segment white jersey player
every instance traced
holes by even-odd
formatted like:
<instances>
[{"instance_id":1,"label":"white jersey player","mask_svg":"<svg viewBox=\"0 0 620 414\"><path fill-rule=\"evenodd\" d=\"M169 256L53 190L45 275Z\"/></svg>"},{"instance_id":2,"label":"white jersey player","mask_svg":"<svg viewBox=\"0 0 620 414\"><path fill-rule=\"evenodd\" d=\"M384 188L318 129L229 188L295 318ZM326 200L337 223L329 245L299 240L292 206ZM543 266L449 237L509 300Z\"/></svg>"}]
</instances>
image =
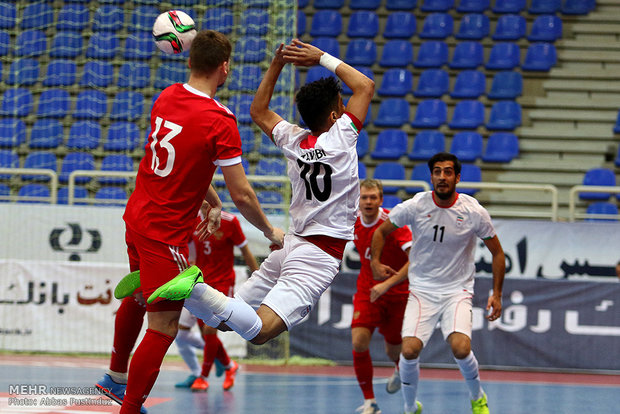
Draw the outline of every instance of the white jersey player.
<instances>
[{"instance_id":1,"label":"white jersey player","mask_svg":"<svg viewBox=\"0 0 620 414\"><path fill-rule=\"evenodd\" d=\"M430 338L438 322L470 391L473 414L489 413L486 395L481 387L477 360L471 350L472 312L472 301L475 269L474 254L477 240L482 239L492 255L493 291L487 302L488 320L496 320L501 314L501 298L505 267L505 256L487 211L473 198L455 191L456 185L460 179L461 164L453 154L437 153L428 162L434 191L421 193L393 208L388 219L374 233L371 248L371 267L376 278L386 278L388 284L401 282L407 275L405 271L397 272L379 262L386 237L397 228L407 225L411 226L415 242L410 252L408 275L410 283L410 294L402 327L403 345L399 366L403 392L405 413L422 413L422 405L416 398L419 375L419 354Z\"/></svg>"}]
</instances>

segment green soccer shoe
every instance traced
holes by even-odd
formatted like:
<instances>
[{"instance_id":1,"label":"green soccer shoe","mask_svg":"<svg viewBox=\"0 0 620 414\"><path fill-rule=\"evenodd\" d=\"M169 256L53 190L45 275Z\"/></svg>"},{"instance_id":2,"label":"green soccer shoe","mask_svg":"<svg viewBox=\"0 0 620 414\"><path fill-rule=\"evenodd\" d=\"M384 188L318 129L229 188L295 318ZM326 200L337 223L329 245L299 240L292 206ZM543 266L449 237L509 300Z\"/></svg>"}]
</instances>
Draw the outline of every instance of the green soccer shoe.
<instances>
[{"instance_id":1,"label":"green soccer shoe","mask_svg":"<svg viewBox=\"0 0 620 414\"><path fill-rule=\"evenodd\" d=\"M148 298L147 303L152 303L159 298L169 300L180 300L188 298L196 284L204 282L202 274L200 270L197 266L193 265L179 274L173 279L158 288Z\"/></svg>"},{"instance_id":2,"label":"green soccer shoe","mask_svg":"<svg viewBox=\"0 0 620 414\"><path fill-rule=\"evenodd\" d=\"M120 299L133 295L135 290L140 287L140 271L138 270L128 274L119 282L115 288L114 293L115 298Z\"/></svg>"}]
</instances>

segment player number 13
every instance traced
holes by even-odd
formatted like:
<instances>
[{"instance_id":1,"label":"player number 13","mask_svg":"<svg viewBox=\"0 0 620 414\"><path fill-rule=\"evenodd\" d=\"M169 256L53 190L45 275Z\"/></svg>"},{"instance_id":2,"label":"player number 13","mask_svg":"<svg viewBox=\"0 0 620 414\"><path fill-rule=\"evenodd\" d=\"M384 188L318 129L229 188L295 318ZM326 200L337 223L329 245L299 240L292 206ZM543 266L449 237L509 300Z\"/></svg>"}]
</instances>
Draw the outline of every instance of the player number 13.
<instances>
[{"instance_id":1,"label":"player number 13","mask_svg":"<svg viewBox=\"0 0 620 414\"><path fill-rule=\"evenodd\" d=\"M152 153L151 168L156 175L163 177L169 175L172 170L174 163L176 154L174 146L170 142L170 140L180 133L183 127L170 121L164 121L161 117L156 117L155 124L155 129L151 136L153 140L150 145ZM162 170L160 167L161 162L158 156L155 148L158 141L158 134L163 123L164 128L169 129L169 132L159 141L160 149L165 149L167 153L167 158L165 162L165 166Z\"/></svg>"}]
</instances>

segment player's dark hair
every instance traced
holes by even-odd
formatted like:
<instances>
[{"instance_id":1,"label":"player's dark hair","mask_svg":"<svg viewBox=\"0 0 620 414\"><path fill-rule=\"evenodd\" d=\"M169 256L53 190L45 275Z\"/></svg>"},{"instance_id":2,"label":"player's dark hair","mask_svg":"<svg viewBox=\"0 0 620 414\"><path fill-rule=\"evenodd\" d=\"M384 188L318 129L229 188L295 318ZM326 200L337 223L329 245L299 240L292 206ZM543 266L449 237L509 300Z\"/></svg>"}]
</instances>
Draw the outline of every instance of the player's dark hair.
<instances>
[{"instance_id":1,"label":"player's dark hair","mask_svg":"<svg viewBox=\"0 0 620 414\"><path fill-rule=\"evenodd\" d=\"M375 189L379 190L380 195L383 196L383 187L382 182L376 179L368 178L364 179L360 182L360 188Z\"/></svg>"},{"instance_id":2,"label":"player's dark hair","mask_svg":"<svg viewBox=\"0 0 620 414\"><path fill-rule=\"evenodd\" d=\"M198 32L192 42L190 49L190 58L191 70L201 73L211 73L219 66L230 59L232 48L231 43L225 35L219 32L211 30L203 30Z\"/></svg>"},{"instance_id":3,"label":"player's dark hair","mask_svg":"<svg viewBox=\"0 0 620 414\"><path fill-rule=\"evenodd\" d=\"M326 77L305 85L301 87L296 96L296 101L298 109L302 119L311 131L318 131L325 123L327 118L331 112L338 110L338 100L341 90L338 80L333 77Z\"/></svg>"},{"instance_id":4,"label":"player's dark hair","mask_svg":"<svg viewBox=\"0 0 620 414\"><path fill-rule=\"evenodd\" d=\"M459 175L461 171L461 164L457 157L451 153L443 152L439 152L432 156L428 161L428 166L431 173L432 174L433 169L436 163L446 161L452 161L454 166L455 175Z\"/></svg>"}]
</instances>

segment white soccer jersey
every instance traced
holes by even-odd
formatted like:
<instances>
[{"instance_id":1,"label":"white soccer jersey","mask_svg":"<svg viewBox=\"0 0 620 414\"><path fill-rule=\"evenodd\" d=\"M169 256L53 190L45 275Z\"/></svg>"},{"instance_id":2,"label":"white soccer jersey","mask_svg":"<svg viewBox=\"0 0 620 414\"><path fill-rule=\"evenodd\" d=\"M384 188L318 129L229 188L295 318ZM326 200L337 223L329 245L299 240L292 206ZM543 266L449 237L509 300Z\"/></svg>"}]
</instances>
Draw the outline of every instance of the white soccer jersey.
<instances>
[{"instance_id":1,"label":"white soccer jersey","mask_svg":"<svg viewBox=\"0 0 620 414\"><path fill-rule=\"evenodd\" d=\"M317 137L311 136L309 131L283 120L274 127L272 134L275 144L282 149L288 164L287 172L292 185L292 197L290 209L291 229L293 233L301 236L324 235L347 240L353 240L353 231L360 198L356 144L359 130L351 116L346 113L334 123L330 130Z\"/></svg>"},{"instance_id":2,"label":"white soccer jersey","mask_svg":"<svg viewBox=\"0 0 620 414\"><path fill-rule=\"evenodd\" d=\"M388 215L393 224L399 227L410 225L412 230L414 243L410 251L410 264L409 269L410 291L418 291L440 293L454 293L464 290L473 293L475 267L474 256L477 238L486 239L495 237L495 231L487 210L474 198L460 193L453 205L447 208L436 206L432 196L432 191L417 193L413 198L394 207Z\"/></svg>"}]
</instances>

